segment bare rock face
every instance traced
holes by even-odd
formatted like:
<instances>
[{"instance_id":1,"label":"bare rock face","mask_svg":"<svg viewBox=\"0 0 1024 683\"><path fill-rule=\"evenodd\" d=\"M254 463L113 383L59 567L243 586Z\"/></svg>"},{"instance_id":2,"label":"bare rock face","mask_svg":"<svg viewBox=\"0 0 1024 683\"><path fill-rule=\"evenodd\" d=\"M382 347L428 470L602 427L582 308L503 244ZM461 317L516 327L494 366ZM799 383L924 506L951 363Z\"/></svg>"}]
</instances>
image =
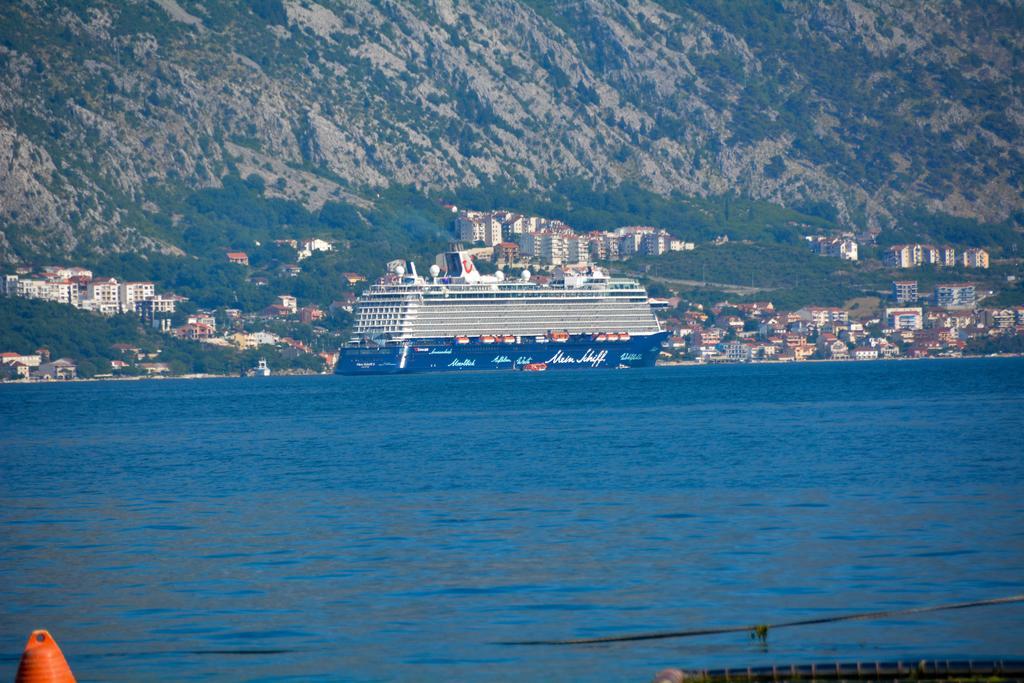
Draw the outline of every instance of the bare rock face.
<instances>
[{"instance_id":1,"label":"bare rock face","mask_svg":"<svg viewBox=\"0 0 1024 683\"><path fill-rule=\"evenodd\" d=\"M70 226L61 212L58 199L50 189L55 179L55 167L48 153L11 129L0 127L0 221L7 225L19 223L48 228L36 234L42 241L37 244L29 243L31 247L65 251L75 247L75 239ZM9 258L10 240L5 231L0 232L5 238L0 244L0 258Z\"/></svg>"},{"instance_id":2,"label":"bare rock face","mask_svg":"<svg viewBox=\"0 0 1024 683\"><path fill-rule=\"evenodd\" d=\"M167 197L217 185L227 172L262 175L273 192L316 209L328 200L369 196L392 183L442 191L492 182L547 193L553 179L580 178L600 188L631 181L661 194L710 195L732 192L785 205L827 202L845 225L877 231L891 226L904 207L916 206L984 221L1020 220L1024 206L1023 108L1014 80L1023 40L1010 4L892 3L868 0L725 4L680 0L584 0L570 4L519 0L396 2L392 0L292 0L208 5L197 0L66 3L55 0L20 0L0 6L0 261L45 254L169 247L147 225L147 216L160 215Z\"/></svg>"}]
</instances>

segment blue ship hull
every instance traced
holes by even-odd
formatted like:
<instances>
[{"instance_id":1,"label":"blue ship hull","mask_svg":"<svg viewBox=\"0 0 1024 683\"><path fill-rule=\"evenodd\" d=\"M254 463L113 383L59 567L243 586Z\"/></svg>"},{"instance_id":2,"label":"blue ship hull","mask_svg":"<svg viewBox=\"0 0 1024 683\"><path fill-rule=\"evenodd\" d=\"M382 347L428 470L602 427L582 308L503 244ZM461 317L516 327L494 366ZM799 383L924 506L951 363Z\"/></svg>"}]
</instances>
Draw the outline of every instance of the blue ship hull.
<instances>
[{"instance_id":1,"label":"blue ship hull","mask_svg":"<svg viewBox=\"0 0 1024 683\"><path fill-rule=\"evenodd\" d=\"M538 342L531 338L523 338L518 342L485 344L475 340L467 344L456 344L454 340L442 342L434 340L381 347L346 347L341 350L335 373L340 374L381 374L427 372L460 372L490 370L517 370L528 364L545 363L548 370L641 367L654 366L668 332L661 332L652 335L634 336L628 341L596 341L589 335L574 336L563 342Z\"/></svg>"}]
</instances>

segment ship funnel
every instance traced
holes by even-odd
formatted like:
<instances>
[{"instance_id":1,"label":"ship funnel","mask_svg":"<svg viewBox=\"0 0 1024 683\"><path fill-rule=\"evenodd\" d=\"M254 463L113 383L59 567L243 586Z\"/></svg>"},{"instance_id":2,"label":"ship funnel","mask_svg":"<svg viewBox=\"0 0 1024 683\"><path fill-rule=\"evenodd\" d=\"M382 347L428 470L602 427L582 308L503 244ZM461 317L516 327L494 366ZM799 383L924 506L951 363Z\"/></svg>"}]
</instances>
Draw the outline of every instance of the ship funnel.
<instances>
[{"instance_id":1,"label":"ship funnel","mask_svg":"<svg viewBox=\"0 0 1024 683\"><path fill-rule=\"evenodd\" d=\"M464 282L471 283L479 281L480 275L476 268L470 255L466 252L448 252L444 254L444 264L446 268L448 277L453 278L461 278Z\"/></svg>"}]
</instances>

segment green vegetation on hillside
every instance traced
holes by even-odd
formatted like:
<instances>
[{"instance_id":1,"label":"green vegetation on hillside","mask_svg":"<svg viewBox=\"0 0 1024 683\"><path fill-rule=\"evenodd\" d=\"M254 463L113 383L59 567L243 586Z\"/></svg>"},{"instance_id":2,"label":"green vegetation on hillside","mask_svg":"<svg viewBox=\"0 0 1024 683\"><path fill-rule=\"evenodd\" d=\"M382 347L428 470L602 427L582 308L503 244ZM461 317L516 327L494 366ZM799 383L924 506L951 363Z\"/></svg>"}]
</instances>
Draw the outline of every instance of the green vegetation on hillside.
<instances>
[{"instance_id":1,"label":"green vegetation on hillside","mask_svg":"<svg viewBox=\"0 0 1024 683\"><path fill-rule=\"evenodd\" d=\"M583 179L554 181L548 191L522 192L501 184L461 189L452 194L460 207L485 210L502 208L562 220L581 231L606 230L625 225L650 225L666 229L678 237L695 241L705 241L727 233L731 238L797 244L803 234L835 229L834 210L830 216L824 207L810 206L806 213L766 202L741 197L731 194L706 198L689 197L678 194L666 197L629 183L612 188L595 189Z\"/></svg>"},{"instance_id":2,"label":"green vegetation on hillside","mask_svg":"<svg viewBox=\"0 0 1024 683\"><path fill-rule=\"evenodd\" d=\"M719 246L702 245L694 251L669 253L658 257L634 259L623 264L612 264L613 271L623 269L641 274L653 279L682 280L762 288L761 292L747 296L729 295L731 301L771 300L779 309L790 310L806 305L822 305L839 306L854 297L888 295L893 280L911 279L917 281L922 295L929 294L938 283L973 282L982 290L1007 290L996 301L1007 302L998 305L1010 305L1021 290L1018 284L1007 289L1007 276L1016 275L1018 283L1024 270L1021 265L996 265L987 270L927 266L911 269L884 268L876 261L847 261L815 255L806 247L775 244L730 242ZM689 286L675 285L685 292Z\"/></svg>"},{"instance_id":3,"label":"green vegetation on hillside","mask_svg":"<svg viewBox=\"0 0 1024 683\"><path fill-rule=\"evenodd\" d=\"M340 202L327 203L317 212L308 211L296 201L264 197L264 188L257 178L244 180L226 175L223 187L206 189L182 197L165 199L179 219L175 224L163 213L155 218L160 237L183 248L188 255L183 257L151 253L83 254L81 262L100 274L127 280L154 280L159 289L188 297L192 302L205 307L229 306L252 312L268 306L277 294L292 293L305 304L329 305L348 289L340 274L353 271L371 278L381 272L387 260L410 257L426 264L445 247L451 235L451 214L423 195L398 186L382 192L369 210ZM280 274L277 267L295 262L295 250L275 244L274 240L314 238L335 242L336 251L317 254L301 262L302 272L294 278ZM251 269L228 263L225 255L228 250L244 251L250 258ZM260 287L249 280L254 275L266 276L268 284Z\"/></svg>"},{"instance_id":4,"label":"green vegetation on hillside","mask_svg":"<svg viewBox=\"0 0 1024 683\"><path fill-rule=\"evenodd\" d=\"M270 366L275 369L303 369L320 371L323 367L322 359L313 355L285 355L278 349L269 346L242 352L237 350L177 339L145 327L136 316L126 315L103 317L66 305L27 299L0 297L0 351L31 353L40 347L48 348L53 359L67 357L76 360L79 376L86 377L112 372L110 362L118 359L135 362L134 358L125 355L113 348L113 344L129 344L152 356L146 361L168 363L173 374L199 373L220 374L237 374L254 366L260 357L266 357ZM142 374L141 370L135 369L117 374Z\"/></svg>"}]
</instances>

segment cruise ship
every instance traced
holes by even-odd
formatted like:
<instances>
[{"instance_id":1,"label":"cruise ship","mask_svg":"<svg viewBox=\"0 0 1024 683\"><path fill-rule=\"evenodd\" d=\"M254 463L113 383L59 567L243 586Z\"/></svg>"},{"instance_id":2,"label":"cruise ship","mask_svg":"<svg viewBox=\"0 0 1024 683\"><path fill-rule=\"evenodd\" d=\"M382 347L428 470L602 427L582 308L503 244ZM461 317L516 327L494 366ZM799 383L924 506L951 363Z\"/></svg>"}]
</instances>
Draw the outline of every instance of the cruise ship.
<instances>
[{"instance_id":1,"label":"cruise ship","mask_svg":"<svg viewBox=\"0 0 1024 683\"><path fill-rule=\"evenodd\" d=\"M341 350L336 372L342 374L499 370L550 370L638 367L654 365L668 332L663 331L644 288L636 280L613 278L595 265L581 272L558 269L548 283L539 283L524 269L518 279L506 278L501 270L493 275L481 275L466 252L453 251L439 255L428 276L418 275L414 263L400 260L389 262L386 275L367 289L356 302L354 336Z\"/></svg>"}]
</instances>

